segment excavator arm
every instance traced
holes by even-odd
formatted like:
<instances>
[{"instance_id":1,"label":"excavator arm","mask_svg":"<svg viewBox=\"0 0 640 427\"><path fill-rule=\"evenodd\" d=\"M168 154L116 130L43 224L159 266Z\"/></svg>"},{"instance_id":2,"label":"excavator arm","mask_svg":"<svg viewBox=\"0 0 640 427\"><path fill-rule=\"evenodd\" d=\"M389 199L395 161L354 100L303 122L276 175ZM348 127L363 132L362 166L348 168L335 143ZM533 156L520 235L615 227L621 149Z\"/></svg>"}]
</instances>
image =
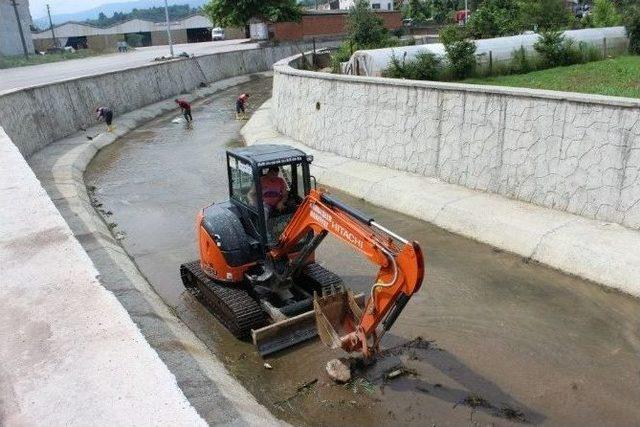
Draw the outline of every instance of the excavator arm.
<instances>
[{"instance_id":1,"label":"excavator arm","mask_svg":"<svg viewBox=\"0 0 640 427\"><path fill-rule=\"evenodd\" d=\"M378 349L379 339L393 324L413 294L419 290L424 276L424 265L422 252L418 244L406 240L376 223L374 219L332 197L321 190L311 190L310 194L304 199L280 237L278 245L270 252L274 259L291 258L284 276L294 276L328 233L332 234L380 267L363 311L358 306L350 292L326 297L316 297L314 303L318 332L324 343L335 348L341 348L349 352L360 351L365 357L372 356ZM309 240L300 251L298 243L305 237ZM378 332L379 323L383 323L382 332ZM294 248L298 249L293 257Z\"/></svg>"}]
</instances>

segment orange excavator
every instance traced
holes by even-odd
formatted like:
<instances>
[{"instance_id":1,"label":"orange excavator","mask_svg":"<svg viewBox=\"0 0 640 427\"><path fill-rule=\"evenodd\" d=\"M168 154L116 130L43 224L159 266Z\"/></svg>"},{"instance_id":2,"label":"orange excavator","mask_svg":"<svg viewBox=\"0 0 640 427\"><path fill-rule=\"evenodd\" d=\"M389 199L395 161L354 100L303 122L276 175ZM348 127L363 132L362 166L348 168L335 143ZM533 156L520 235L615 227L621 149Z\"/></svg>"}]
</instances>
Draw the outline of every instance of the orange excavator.
<instances>
[{"instance_id":1,"label":"orange excavator","mask_svg":"<svg viewBox=\"0 0 640 427\"><path fill-rule=\"evenodd\" d=\"M201 259L180 265L180 274L184 285L239 339L251 336L261 356L265 356L319 335L326 345L372 358L378 350L381 337L394 323L414 293L420 289L424 274L423 256L419 244L407 240L378 224L374 219L342 202L324 190L317 189L309 167L314 158L301 151L284 145L258 145L228 150L226 154L230 200L203 208L198 214L196 224ZM329 233L380 267L368 296L356 295L346 288L341 278L315 261L315 250Z\"/></svg>"}]
</instances>

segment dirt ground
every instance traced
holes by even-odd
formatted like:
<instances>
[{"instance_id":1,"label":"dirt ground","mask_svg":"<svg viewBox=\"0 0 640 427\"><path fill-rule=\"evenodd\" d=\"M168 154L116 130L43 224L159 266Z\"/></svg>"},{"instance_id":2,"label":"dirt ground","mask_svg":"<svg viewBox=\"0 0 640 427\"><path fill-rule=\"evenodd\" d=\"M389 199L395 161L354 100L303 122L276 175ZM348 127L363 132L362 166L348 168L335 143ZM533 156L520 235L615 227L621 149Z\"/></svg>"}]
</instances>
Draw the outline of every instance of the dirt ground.
<instances>
[{"instance_id":1,"label":"dirt ground","mask_svg":"<svg viewBox=\"0 0 640 427\"><path fill-rule=\"evenodd\" d=\"M331 382L323 370L328 359L345 355L328 350L317 339L266 359L273 369L266 369L250 343L237 341L183 288L178 275L179 264L196 258L194 217L199 207L228 198L224 157L225 148L239 144L238 132L243 123L233 119L234 99L241 92L251 92L253 108L269 98L271 79L257 78L246 84L220 93L193 106L194 128L172 122L180 113L160 117L100 152L85 175L87 185L121 243L166 303L204 341L248 390L277 416L296 425L511 425L515 424L640 426L640 301L560 273L402 215L370 205L334 191L341 199L374 216L376 221L406 237L419 241L426 255L427 276L421 291L415 295L382 344L384 352L373 366L356 368L354 380L342 386ZM316 254L318 261L341 275L354 290L362 292L370 288L375 269L335 239L327 238ZM206 396L186 395L190 399L206 399Z\"/></svg>"}]
</instances>

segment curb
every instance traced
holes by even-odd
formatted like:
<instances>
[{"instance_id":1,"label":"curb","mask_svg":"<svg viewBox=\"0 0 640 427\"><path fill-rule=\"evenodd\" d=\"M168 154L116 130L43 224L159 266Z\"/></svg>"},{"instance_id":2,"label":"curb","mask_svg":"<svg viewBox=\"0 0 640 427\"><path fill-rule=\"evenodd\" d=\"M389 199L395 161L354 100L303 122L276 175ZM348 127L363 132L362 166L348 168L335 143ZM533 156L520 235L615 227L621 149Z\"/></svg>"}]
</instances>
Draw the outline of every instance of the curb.
<instances>
[{"instance_id":1,"label":"curb","mask_svg":"<svg viewBox=\"0 0 640 427\"><path fill-rule=\"evenodd\" d=\"M399 212L430 223L447 230L538 262L559 270L635 296L640 297L640 234L618 224L598 221L513 200L497 195L472 190L430 178L350 159L328 152L318 151L278 132L273 125L270 99L259 108L241 131L247 145L260 144L288 144L315 156L311 169L318 181L378 206Z\"/></svg>"},{"instance_id":2,"label":"curb","mask_svg":"<svg viewBox=\"0 0 640 427\"><path fill-rule=\"evenodd\" d=\"M185 325L157 294L112 234L105 221L92 205L84 181L83 172L98 151L147 121L176 109L172 98L120 116L114 120L116 128L113 134L100 134L88 142L85 133L79 133L51 144L31 156L28 162L59 211L101 274L99 278L101 284L116 295L152 347L181 383L180 371L191 376L199 376L197 382L206 382L207 392L211 393L210 398L217 402L215 410L202 413L206 408L198 409L199 402L193 402L194 406L206 421L213 424L286 425L279 421L230 375L224 366L202 341ZM220 81L182 97L189 101L200 99L230 87L250 81L250 76L241 76ZM95 134L100 130L94 126L86 132ZM261 76L271 73L256 73Z\"/></svg>"}]
</instances>

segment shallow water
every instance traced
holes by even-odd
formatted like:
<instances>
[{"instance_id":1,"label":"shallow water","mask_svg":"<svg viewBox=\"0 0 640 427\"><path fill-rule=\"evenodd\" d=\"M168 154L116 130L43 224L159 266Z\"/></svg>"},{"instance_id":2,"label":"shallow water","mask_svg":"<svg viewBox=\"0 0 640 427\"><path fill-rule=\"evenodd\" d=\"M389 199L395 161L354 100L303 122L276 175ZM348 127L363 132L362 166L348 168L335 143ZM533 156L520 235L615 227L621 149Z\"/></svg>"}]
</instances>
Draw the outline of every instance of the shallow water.
<instances>
[{"instance_id":1,"label":"shallow water","mask_svg":"<svg viewBox=\"0 0 640 427\"><path fill-rule=\"evenodd\" d=\"M101 151L86 172L86 185L93 186L104 211L114 212L106 219L117 225L113 231L123 237L122 244L160 295L251 392L277 416L298 425L508 425L521 422L550 425L640 425L640 301L560 273L408 217L376 207L333 191L353 206L373 215L378 222L406 237L419 241L426 255L427 276L421 291L416 294L383 342L383 348L393 348L372 367L358 373L363 378L345 387L332 384L324 373L324 362L341 353L328 350L317 340L269 358L273 370L266 370L250 344L236 340L182 288L178 273L180 263L196 258L194 218L198 208L228 198L224 156L225 148L238 144L241 124L233 119L234 100L238 93L250 91L252 107L259 105L270 96L271 79L257 78L246 84L221 92L193 106L194 124L192 129L171 122L180 112L158 118ZM317 252L317 259L358 291L368 291L375 269L358 255L334 239L328 237ZM402 368L406 374L386 381L384 373ZM430 341L406 344L418 336Z\"/></svg>"}]
</instances>

